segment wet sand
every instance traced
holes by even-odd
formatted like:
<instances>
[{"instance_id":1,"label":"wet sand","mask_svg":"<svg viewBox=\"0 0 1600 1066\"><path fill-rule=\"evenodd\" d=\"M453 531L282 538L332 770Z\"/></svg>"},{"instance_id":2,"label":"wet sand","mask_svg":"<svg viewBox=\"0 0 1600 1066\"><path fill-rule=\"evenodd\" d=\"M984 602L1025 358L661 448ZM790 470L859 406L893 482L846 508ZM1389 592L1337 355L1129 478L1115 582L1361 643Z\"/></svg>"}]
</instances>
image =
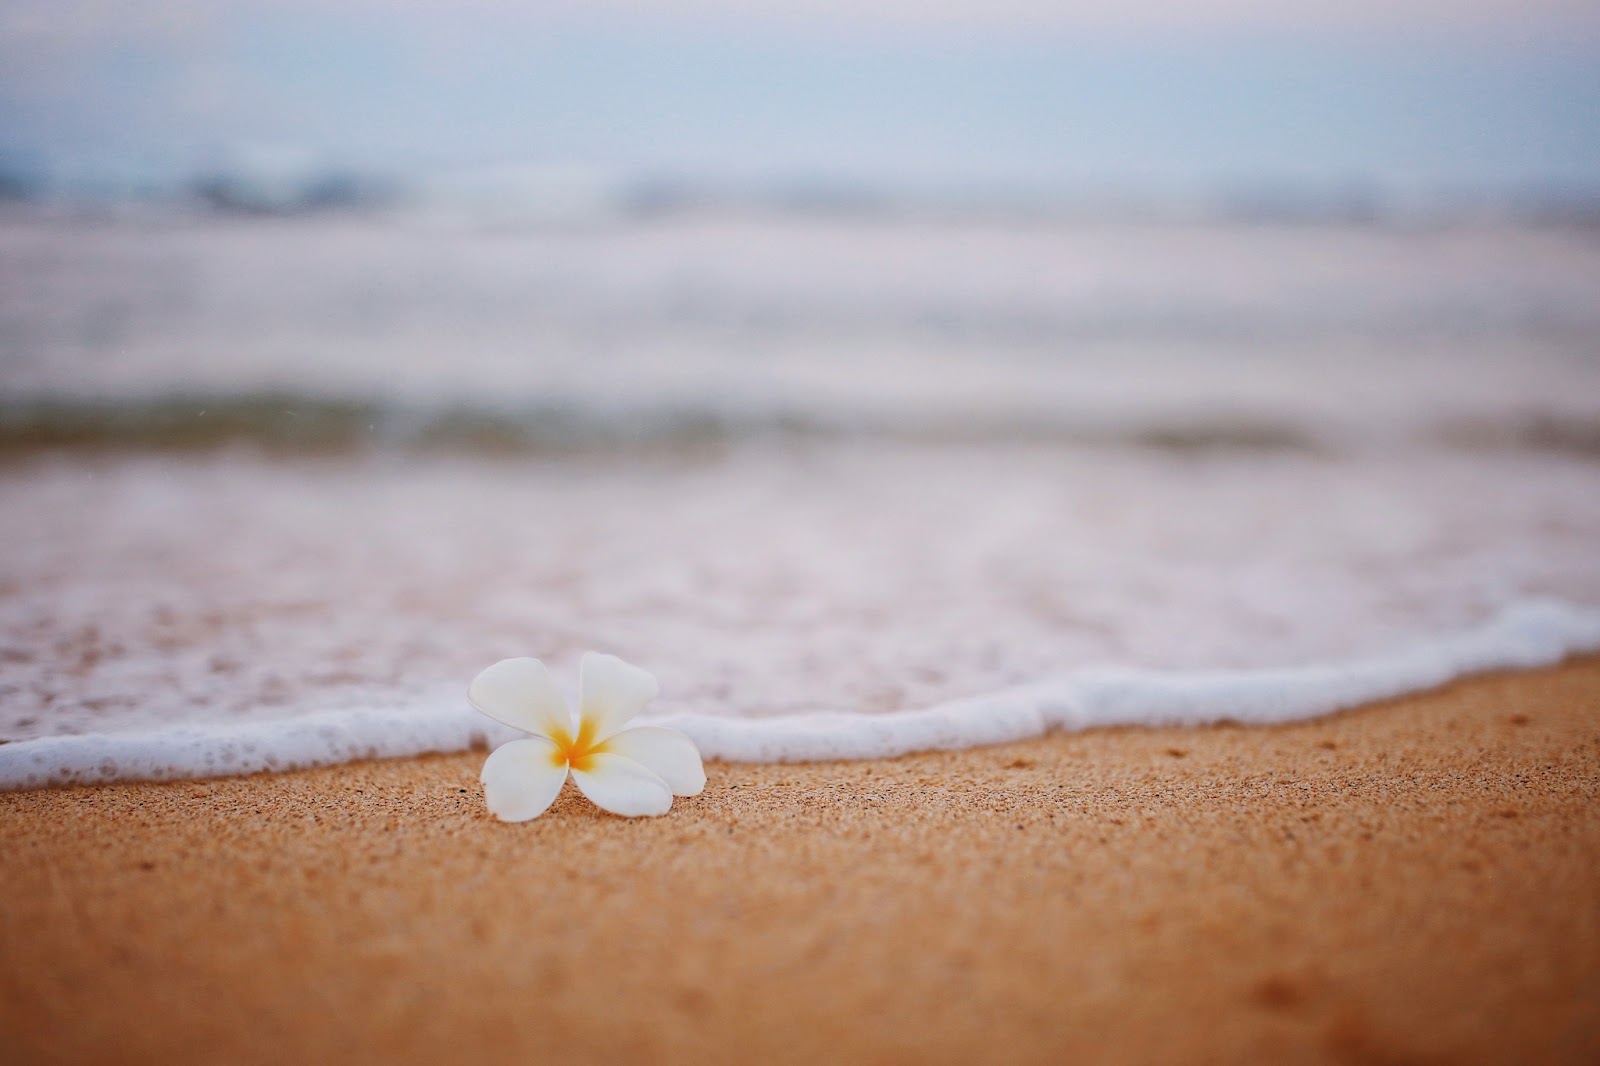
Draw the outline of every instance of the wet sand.
<instances>
[{"instance_id":1,"label":"wet sand","mask_svg":"<svg viewBox=\"0 0 1600 1066\"><path fill-rule=\"evenodd\" d=\"M1280 727L1105 731L879 762L789 766L711 765L708 789L659 820L628 821L600 814L571 790L538 822L503 826L485 814L476 778L482 752L199 783L123 785L0 795L0 1058L7 1062L1079 1061L1600 1062L1600 658L1552 669L1484 678L1328 719Z\"/></svg>"}]
</instances>

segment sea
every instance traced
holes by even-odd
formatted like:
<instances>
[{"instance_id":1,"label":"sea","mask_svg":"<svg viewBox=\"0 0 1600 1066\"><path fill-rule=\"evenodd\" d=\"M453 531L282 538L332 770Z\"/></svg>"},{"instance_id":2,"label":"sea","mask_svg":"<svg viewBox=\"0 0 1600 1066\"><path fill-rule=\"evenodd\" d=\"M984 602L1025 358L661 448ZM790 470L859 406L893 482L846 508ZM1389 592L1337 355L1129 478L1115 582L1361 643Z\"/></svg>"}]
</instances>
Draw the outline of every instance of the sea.
<instances>
[{"instance_id":1,"label":"sea","mask_svg":"<svg viewBox=\"0 0 1600 1066\"><path fill-rule=\"evenodd\" d=\"M691 733L709 756L756 759L851 757L951 748L1092 725L1304 718L1460 677L1600 649L1600 228L1592 219L1487 211L1315 215L1211 211L929 209L924 204L697 204L516 218L419 208L280 211L10 204L0 217L0 787L248 772L491 744L505 734L465 706L474 673L509 655L541 657L570 687L583 651L612 652L657 674L663 694L650 713Z\"/></svg>"}]
</instances>

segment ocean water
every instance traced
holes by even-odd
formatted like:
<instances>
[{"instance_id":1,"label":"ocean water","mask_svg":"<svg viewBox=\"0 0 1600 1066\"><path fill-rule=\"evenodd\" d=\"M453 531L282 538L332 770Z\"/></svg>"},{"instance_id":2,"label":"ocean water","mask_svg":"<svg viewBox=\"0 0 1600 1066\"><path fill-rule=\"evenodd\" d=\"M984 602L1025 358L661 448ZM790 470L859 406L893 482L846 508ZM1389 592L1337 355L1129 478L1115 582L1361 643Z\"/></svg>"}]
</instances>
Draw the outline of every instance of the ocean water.
<instances>
[{"instance_id":1,"label":"ocean water","mask_svg":"<svg viewBox=\"0 0 1600 1066\"><path fill-rule=\"evenodd\" d=\"M569 678L583 650L609 650L654 671L664 684L658 708L716 755L744 758L854 756L953 747L1094 724L1295 718L1431 685L1472 670L1546 662L1600 645L1600 241L1595 230L1484 219L1356 225L696 213L507 229L403 216L248 218L177 213L90 218L30 212L0 218L0 781L2 785L233 772L461 747L502 735L464 707L465 682L497 658L532 653Z\"/></svg>"}]
</instances>

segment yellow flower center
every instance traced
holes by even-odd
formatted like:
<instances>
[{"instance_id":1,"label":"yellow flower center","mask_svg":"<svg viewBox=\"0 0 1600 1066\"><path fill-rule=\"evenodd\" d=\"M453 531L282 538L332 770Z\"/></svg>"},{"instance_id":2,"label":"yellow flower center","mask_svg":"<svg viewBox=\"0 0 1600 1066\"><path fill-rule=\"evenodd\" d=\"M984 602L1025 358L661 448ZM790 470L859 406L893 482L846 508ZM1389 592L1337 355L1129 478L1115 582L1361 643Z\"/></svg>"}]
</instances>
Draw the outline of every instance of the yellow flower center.
<instances>
[{"instance_id":1,"label":"yellow flower center","mask_svg":"<svg viewBox=\"0 0 1600 1066\"><path fill-rule=\"evenodd\" d=\"M563 730L557 730L550 735L557 748L551 755L552 763L557 766L566 766L576 771L590 771L593 767L593 757L604 750L604 745L595 741L595 729L593 724L587 721L581 721L576 738Z\"/></svg>"}]
</instances>

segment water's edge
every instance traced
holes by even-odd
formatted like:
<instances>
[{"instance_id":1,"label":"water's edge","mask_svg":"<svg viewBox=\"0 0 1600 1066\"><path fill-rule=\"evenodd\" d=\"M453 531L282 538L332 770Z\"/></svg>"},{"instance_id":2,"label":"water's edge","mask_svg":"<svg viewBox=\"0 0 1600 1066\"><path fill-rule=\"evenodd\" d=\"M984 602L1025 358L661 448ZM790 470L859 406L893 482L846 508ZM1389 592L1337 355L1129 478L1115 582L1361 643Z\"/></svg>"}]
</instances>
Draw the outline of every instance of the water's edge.
<instances>
[{"instance_id":1,"label":"water's edge","mask_svg":"<svg viewBox=\"0 0 1600 1066\"><path fill-rule=\"evenodd\" d=\"M1307 719L1435 687L1474 673L1552 665L1571 655L1600 651L1600 609L1550 601L1527 601L1510 605L1482 627L1421 644L1394 654L1337 664L1251 671L1164 672L1091 670L921 710L880 715L825 713L743 720L689 714L650 719L691 735L706 758L748 762L790 762L884 758L924 751L956 750L1041 736L1051 730L1073 731L1106 726L1192 726L1227 721L1260 725ZM125 781L166 781L312 768L359 760L455 752L502 743L516 734L470 710L462 694L441 693L415 706L338 711L270 722L182 727L151 732L53 737L0 745L0 790Z\"/></svg>"}]
</instances>

